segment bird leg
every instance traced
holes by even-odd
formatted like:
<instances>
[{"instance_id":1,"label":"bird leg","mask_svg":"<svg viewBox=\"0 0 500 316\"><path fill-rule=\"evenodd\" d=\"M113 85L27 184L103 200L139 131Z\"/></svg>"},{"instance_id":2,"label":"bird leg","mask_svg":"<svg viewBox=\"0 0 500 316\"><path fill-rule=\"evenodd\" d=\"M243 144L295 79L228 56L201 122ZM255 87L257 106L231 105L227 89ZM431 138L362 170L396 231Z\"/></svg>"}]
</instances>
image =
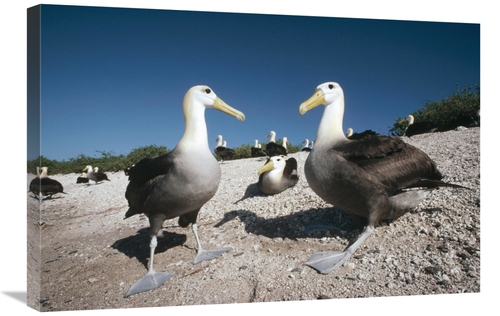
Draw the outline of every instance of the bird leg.
<instances>
[{"instance_id":1,"label":"bird leg","mask_svg":"<svg viewBox=\"0 0 500 316\"><path fill-rule=\"evenodd\" d=\"M193 222L192 226L192 230L195 236L197 243L198 248L197 255L194 260L193 264L201 263L199 262L215 259L219 257L226 252L227 252L233 249L231 248L226 248L210 250L206 250L202 248L198 235L197 230L197 224Z\"/></svg>"},{"instance_id":2,"label":"bird leg","mask_svg":"<svg viewBox=\"0 0 500 316\"><path fill-rule=\"evenodd\" d=\"M342 252L338 251L320 252L314 253L309 259L306 264L322 273L322 274L326 274L343 265L363 242L371 235L374 229L374 226L366 225L362 233L354 243L347 248Z\"/></svg>"},{"instance_id":3,"label":"bird leg","mask_svg":"<svg viewBox=\"0 0 500 316\"><path fill-rule=\"evenodd\" d=\"M127 297L138 293L155 289L159 287L169 279L173 277L176 273L155 272L153 268L154 252L157 245L157 236L152 236L150 244L150 259L149 268L147 274L136 282L130 288L124 296Z\"/></svg>"}]
</instances>

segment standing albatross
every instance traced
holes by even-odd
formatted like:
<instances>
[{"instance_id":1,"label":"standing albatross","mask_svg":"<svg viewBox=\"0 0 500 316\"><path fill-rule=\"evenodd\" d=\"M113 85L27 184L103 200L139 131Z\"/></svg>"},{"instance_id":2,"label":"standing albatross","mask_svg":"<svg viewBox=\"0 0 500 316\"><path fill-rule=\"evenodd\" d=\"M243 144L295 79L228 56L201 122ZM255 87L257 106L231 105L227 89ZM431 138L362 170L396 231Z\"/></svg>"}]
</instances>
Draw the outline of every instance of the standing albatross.
<instances>
[{"instance_id":1,"label":"standing albatross","mask_svg":"<svg viewBox=\"0 0 500 316\"><path fill-rule=\"evenodd\" d=\"M88 179L94 181L96 185L99 182L106 180L106 181L110 181L105 173L99 172L98 171L98 167L97 167L93 169L91 165L87 165L83 170L83 171L87 171L87 175L86 173Z\"/></svg>"},{"instance_id":2,"label":"standing albatross","mask_svg":"<svg viewBox=\"0 0 500 316\"><path fill-rule=\"evenodd\" d=\"M399 137L373 136L351 141L344 136L342 127L344 108L344 93L339 84L334 82L327 82L318 86L316 92L307 100L300 105L299 110L301 115L321 104L326 105L318 128L315 146L308 156L304 166L305 176L311 188L318 196L349 214L355 222L361 223L365 226L359 238L343 252L322 252L314 253L306 264L325 274L344 264L355 251L372 232L379 221L384 219L391 220L396 219L414 208L435 188L440 186L463 187L439 181L443 178L435 164L424 152L404 142Z\"/></svg>"},{"instance_id":3,"label":"standing albatross","mask_svg":"<svg viewBox=\"0 0 500 316\"><path fill-rule=\"evenodd\" d=\"M160 286L174 274L170 273L159 273L154 271L153 266L154 252L157 245L157 236L161 236L163 222L168 219L179 217L178 222L181 227L187 227L190 223L196 239L198 249L194 264L207 260L216 259L231 248L204 250L200 243L197 231L197 216L202 206L214 196L218 188L221 176L221 168L209 148L205 115L205 108L212 108L231 115L241 121L245 120L244 114L228 105L223 101L207 86L200 85L190 88L184 96L183 105L183 110L185 121L185 129L184 134L175 148L170 152L164 155L144 159L137 163L129 172L129 182L125 194L129 204L129 208L124 218L143 213L149 218L150 228L150 259L148 273L136 282L126 293L125 297L141 292L151 290Z\"/></svg>"}]
</instances>

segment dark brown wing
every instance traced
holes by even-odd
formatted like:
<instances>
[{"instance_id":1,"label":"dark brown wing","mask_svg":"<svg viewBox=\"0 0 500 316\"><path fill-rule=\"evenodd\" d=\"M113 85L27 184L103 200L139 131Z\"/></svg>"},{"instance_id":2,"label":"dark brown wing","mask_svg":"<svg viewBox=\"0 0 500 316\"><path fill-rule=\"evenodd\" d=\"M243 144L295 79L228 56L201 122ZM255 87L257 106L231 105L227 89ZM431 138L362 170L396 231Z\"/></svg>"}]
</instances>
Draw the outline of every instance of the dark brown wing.
<instances>
[{"instance_id":1,"label":"dark brown wing","mask_svg":"<svg viewBox=\"0 0 500 316\"><path fill-rule=\"evenodd\" d=\"M399 138L395 136L371 136L360 139L349 140L334 146L334 149L340 153L345 159L349 160L377 158L385 157L386 156L402 150L407 144L405 143Z\"/></svg>"},{"instance_id":2,"label":"dark brown wing","mask_svg":"<svg viewBox=\"0 0 500 316\"><path fill-rule=\"evenodd\" d=\"M298 165L296 159L292 157L286 160L286 164L283 173L283 177L288 178L298 178L297 173L297 167ZM293 172L295 169L295 173Z\"/></svg>"},{"instance_id":3,"label":"dark brown wing","mask_svg":"<svg viewBox=\"0 0 500 316\"><path fill-rule=\"evenodd\" d=\"M266 151L269 157L283 155L287 156L287 150L281 145L279 145L274 142L271 142L266 145Z\"/></svg>"},{"instance_id":4,"label":"dark brown wing","mask_svg":"<svg viewBox=\"0 0 500 316\"><path fill-rule=\"evenodd\" d=\"M125 218L129 217L133 215L142 213L142 207L156 183L159 176L166 175L173 164L173 156L170 151L169 153L159 156L146 158L137 163L129 172L129 183L125 192L125 196L129 204L129 209L126 214Z\"/></svg>"},{"instance_id":5,"label":"dark brown wing","mask_svg":"<svg viewBox=\"0 0 500 316\"><path fill-rule=\"evenodd\" d=\"M62 184L56 180L49 178L41 178L40 181L41 187L41 191L43 195L50 195L58 193L64 193Z\"/></svg>"},{"instance_id":6,"label":"dark brown wing","mask_svg":"<svg viewBox=\"0 0 500 316\"><path fill-rule=\"evenodd\" d=\"M379 137L371 137L353 141L348 144L341 146L336 146L335 150L339 152L345 158L368 172L388 188L389 195L395 194L403 189L415 187L434 187L446 184L441 182L442 176L435 163L429 156L419 149L404 142L397 137L391 137L381 136ZM355 147L355 142L359 145Z\"/></svg>"}]
</instances>

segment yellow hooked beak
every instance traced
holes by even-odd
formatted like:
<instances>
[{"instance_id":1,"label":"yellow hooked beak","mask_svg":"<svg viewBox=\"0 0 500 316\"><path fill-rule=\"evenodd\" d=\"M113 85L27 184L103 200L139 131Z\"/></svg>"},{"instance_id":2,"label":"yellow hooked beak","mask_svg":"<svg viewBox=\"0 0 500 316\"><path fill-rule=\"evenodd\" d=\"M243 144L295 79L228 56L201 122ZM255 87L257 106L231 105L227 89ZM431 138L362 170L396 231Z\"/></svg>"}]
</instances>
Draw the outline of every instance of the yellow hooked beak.
<instances>
[{"instance_id":1,"label":"yellow hooked beak","mask_svg":"<svg viewBox=\"0 0 500 316\"><path fill-rule=\"evenodd\" d=\"M303 115L308 111L324 103L325 101L325 97L324 92L320 89L318 89L310 98L302 103L299 107L299 112L302 116Z\"/></svg>"},{"instance_id":2,"label":"yellow hooked beak","mask_svg":"<svg viewBox=\"0 0 500 316\"><path fill-rule=\"evenodd\" d=\"M242 112L235 109L230 106L217 96L214 102L213 107L213 108L230 115L234 117L243 122L245 120L245 116Z\"/></svg>"},{"instance_id":3,"label":"yellow hooked beak","mask_svg":"<svg viewBox=\"0 0 500 316\"><path fill-rule=\"evenodd\" d=\"M259 175L267 171L274 169L274 164L272 160L269 160L265 165L258 169L258 175Z\"/></svg>"}]
</instances>

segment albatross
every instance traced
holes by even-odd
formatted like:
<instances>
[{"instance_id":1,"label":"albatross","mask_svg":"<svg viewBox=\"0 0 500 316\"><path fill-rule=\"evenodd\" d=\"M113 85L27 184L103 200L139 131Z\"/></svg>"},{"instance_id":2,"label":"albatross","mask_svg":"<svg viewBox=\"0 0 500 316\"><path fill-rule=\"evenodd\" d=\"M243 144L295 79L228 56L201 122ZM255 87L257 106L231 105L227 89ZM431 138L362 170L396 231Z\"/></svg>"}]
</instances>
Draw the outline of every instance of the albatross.
<instances>
[{"instance_id":1,"label":"albatross","mask_svg":"<svg viewBox=\"0 0 500 316\"><path fill-rule=\"evenodd\" d=\"M328 273L345 263L361 244L371 235L379 221L396 219L416 207L436 187L445 186L463 188L462 186L441 182L442 176L435 163L422 151L402 141L399 137L389 136L373 136L351 141L344 136L342 127L344 110L344 94L340 84L333 82L320 84L312 96L300 105L298 112L302 115L321 104L326 105L318 128L315 147L308 156L304 166L305 176L311 188L318 196L349 214L355 221L365 227L358 239L343 251L323 252L314 253L306 264L324 274Z\"/></svg>"},{"instance_id":2,"label":"albatross","mask_svg":"<svg viewBox=\"0 0 500 316\"><path fill-rule=\"evenodd\" d=\"M258 181L258 187L261 192L267 195L271 195L280 193L293 186L298 182L297 165L296 159L292 157L287 160L285 156L282 155L270 157L262 167L258 169L259 180Z\"/></svg>"},{"instance_id":3,"label":"albatross","mask_svg":"<svg viewBox=\"0 0 500 316\"><path fill-rule=\"evenodd\" d=\"M304 146L301 150L301 151L306 152L310 152L311 150L310 146L309 148L310 141L309 143L309 139L306 138L303 142Z\"/></svg>"},{"instance_id":4,"label":"albatross","mask_svg":"<svg viewBox=\"0 0 500 316\"><path fill-rule=\"evenodd\" d=\"M59 193L68 194L64 190L62 184L56 180L52 179L48 177L48 167L44 166L45 167L37 167L37 177L30 182L29 191L27 192L31 192L40 198L40 194L43 196L47 196L47 198L52 198L52 195Z\"/></svg>"},{"instance_id":5,"label":"albatross","mask_svg":"<svg viewBox=\"0 0 500 316\"><path fill-rule=\"evenodd\" d=\"M208 86L200 85L189 89L183 98L183 110L185 122L184 134L174 149L167 154L144 159L137 163L129 172L129 183L126 189L125 195L129 205L125 218L138 214L144 214L148 217L150 225L150 255L149 268L147 274L130 287L125 297L141 292L156 289L175 274L153 271L154 252L157 244L157 236L162 236L162 225L165 220L179 217L178 222L181 227L186 227L190 224L197 243L197 254L192 264L215 259L232 248L209 250L203 249L197 231L197 217L200 210L215 194L218 188L221 176L221 170L219 164L213 155L209 147L205 117L205 109L215 109L230 115L241 121L245 120L244 114L225 103Z\"/></svg>"},{"instance_id":6,"label":"albatross","mask_svg":"<svg viewBox=\"0 0 500 316\"><path fill-rule=\"evenodd\" d=\"M262 151L261 144L260 145L257 139L255 139L255 141L254 145L251 149L251 156L254 157L263 157L267 155Z\"/></svg>"},{"instance_id":7,"label":"albatross","mask_svg":"<svg viewBox=\"0 0 500 316\"><path fill-rule=\"evenodd\" d=\"M266 150L267 154L269 157L281 155L287 155L287 153L286 144L285 137L283 140L283 144L285 145L281 145L277 144L275 140L276 136L276 132L274 131L270 131L270 133L265 137L270 139L266 145Z\"/></svg>"},{"instance_id":8,"label":"albatross","mask_svg":"<svg viewBox=\"0 0 500 316\"><path fill-rule=\"evenodd\" d=\"M87 165L83 170L83 171L87 171L87 178L90 180L94 181L95 183L96 184L105 180L108 181L110 181L105 173L100 172L96 171L98 170L98 166L94 169L93 170L91 165Z\"/></svg>"},{"instance_id":9,"label":"albatross","mask_svg":"<svg viewBox=\"0 0 500 316\"><path fill-rule=\"evenodd\" d=\"M222 135L218 135L217 140L217 145L214 151L221 159L221 164L226 159L233 157L235 155L235 151L233 149L229 148L226 147L227 143L228 142L224 141Z\"/></svg>"},{"instance_id":10,"label":"albatross","mask_svg":"<svg viewBox=\"0 0 500 316\"><path fill-rule=\"evenodd\" d=\"M409 114L406 118L405 120L409 122L404 132L403 136L412 137L410 136L426 133L432 133L438 131L439 127L435 124L428 122L415 122L415 119L413 115Z\"/></svg>"}]
</instances>

